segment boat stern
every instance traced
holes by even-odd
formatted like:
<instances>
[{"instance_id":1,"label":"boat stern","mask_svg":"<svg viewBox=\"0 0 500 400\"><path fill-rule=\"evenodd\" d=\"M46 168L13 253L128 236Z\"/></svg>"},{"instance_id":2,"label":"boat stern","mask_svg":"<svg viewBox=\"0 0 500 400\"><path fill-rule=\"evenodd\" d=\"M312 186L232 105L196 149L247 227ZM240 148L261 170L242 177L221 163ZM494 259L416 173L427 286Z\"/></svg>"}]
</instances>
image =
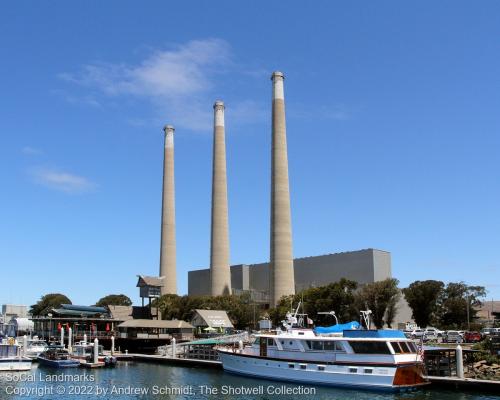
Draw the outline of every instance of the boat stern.
<instances>
[{"instance_id":1,"label":"boat stern","mask_svg":"<svg viewBox=\"0 0 500 400\"><path fill-rule=\"evenodd\" d=\"M396 389L401 389L415 387L429 384L430 383L424 376L424 368L422 364L413 364L411 365L398 366L395 373L393 381L393 387Z\"/></svg>"}]
</instances>

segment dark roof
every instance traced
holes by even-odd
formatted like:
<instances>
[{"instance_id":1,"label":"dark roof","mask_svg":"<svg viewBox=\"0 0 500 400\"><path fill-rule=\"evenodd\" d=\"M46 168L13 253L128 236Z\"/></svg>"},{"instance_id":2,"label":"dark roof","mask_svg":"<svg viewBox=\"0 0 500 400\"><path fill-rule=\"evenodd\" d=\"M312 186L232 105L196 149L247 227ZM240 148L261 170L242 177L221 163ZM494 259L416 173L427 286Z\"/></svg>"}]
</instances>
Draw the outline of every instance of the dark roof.
<instances>
[{"instance_id":1,"label":"dark roof","mask_svg":"<svg viewBox=\"0 0 500 400\"><path fill-rule=\"evenodd\" d=\"M107 309L103 307L88 306L84 306L67 304L62 304L60 308L56 308L51 311L59 315L85 316L103 315L107 315Z\"/></svg>"},{"instance_id":2,"label":"dark roof","mask_svg":"<svg viewBox=\"0 0 500 400\"><path fill-rule=\"evenodd\" d=\"M155 277L140 275L138 275L138 282L136 286L136 287L151 286L159 287L163 287L163 285L164 277Z\"/></svg>"},{"instance_id":3,"label":"dark roof","mask_svg":"<svg viewBox=\"0 0 500 400\"><path fill-rule=\"evenodd\" d=\"M125 321L133 319L151 319L151 315L156 315L157 311L156 307L152 307L151 310L147 307L133 306L123 306L109 305L108 307L111 317L116 320L121 321Z\"/></svg>"},{"instance_id":4,"label":"dark roof","mask_svg":"<svg viewBox=\"0 0 500 400\"><path fill-rule=\"evenodd\" d=\"M113 319L121 321L125 321L133 318L133 307L131 306L108 305L108 307L110 314Z\"/></svg>"}]
</instances>

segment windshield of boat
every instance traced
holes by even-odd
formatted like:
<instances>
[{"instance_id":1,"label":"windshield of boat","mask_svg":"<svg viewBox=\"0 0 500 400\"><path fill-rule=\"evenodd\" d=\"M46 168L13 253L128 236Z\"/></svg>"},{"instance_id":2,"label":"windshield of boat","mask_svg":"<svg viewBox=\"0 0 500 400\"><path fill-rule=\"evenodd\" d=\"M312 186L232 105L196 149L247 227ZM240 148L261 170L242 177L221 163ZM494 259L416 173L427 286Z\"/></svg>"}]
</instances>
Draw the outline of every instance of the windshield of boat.
<instances>
[{"instance_id":1,"label":"windshield of boat","mask_svg":"<svg viewBox=\"0 0 500 400\"><path fill-rule=\"evenodd\" d=\"M355 353L364 354L391 354L390 350L386 342L380 341L349 341L349 344Z\"/></svg>"}]
</instances>

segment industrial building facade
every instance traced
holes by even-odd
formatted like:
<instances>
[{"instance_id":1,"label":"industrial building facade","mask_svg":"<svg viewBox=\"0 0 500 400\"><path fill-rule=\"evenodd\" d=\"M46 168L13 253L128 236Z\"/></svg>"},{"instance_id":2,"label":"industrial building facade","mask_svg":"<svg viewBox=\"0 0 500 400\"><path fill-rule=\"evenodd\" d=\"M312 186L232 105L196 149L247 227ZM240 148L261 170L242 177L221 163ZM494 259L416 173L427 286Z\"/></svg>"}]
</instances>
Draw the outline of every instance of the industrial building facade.
<instances>
[{"instance_id":1,"label":"industrial building facade","mask_svg":"<svg viewBox=\"0 0 500 400\"><path fill-rule=\"evenodd\" d=\"M295 292L311 287L323 286L338 281L342 278L350 279L361 284L365 284L386 279L392 277L391 268L391 254L385 251L371 249L331 254L294 259ZM266 302L269 294L269 262L249 265L243 264L231 266L231 284L233 293L237 294L247 291L257 296L256 300ZM210 269L192 270L188 274L188 294L193 296L210 295Z\"/></svg>"},{"instance_id":2,"label":"industrial building facade","mask_svg":"<svg viewBox=\"0 0 500 400\"><path fill-rule=\"evenodd\" d=\"M295 292L311 287L324 286L344 278L355 281L361 285L392 278L391 259L390 252L374 249L366 249L357 251L346 252L294 259ZM243 264L230 266L232 291L235 294L250 293L254 301L269 304L269 263L262 263L249 265ZM192 296L211 295L210 280L210 269L188 271L188 294ZM412 321L411 312L406 300L402 296L397 304L397 312L393 326L403 330L405 323Z\"/></svg>"}]
</instances>

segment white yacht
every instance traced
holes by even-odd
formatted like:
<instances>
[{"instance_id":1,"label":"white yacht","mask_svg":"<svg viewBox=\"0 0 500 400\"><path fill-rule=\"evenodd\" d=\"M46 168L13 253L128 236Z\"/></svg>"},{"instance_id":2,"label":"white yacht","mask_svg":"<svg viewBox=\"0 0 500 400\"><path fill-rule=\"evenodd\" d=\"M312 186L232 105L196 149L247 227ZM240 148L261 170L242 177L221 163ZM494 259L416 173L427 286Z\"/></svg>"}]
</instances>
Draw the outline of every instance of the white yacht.
<instances>
[{"instance_id":1,"label":"white yacht","mask_svg":"<svg viewBox=\"0 0 500 400\"><path fill-rule=\"evenodd\" d=\"M395 330L346 330L335 333L320 333L311 329L297 327L297 312L294 316L287 314L287 322L282 323L286 329L256 334L254 343L244 347L240 342L240 347L218 347L219 353L225 371L232 373L262 378L312 384L388 390L395 391L424 385L428 383L423 377L423 362L414 342L406 338L403 332Z\"/></svg>"},{"instance_id":2,"label":"white yacht","mask_svg":"<svg viewBox=\"0 0 500 400\"><path fill-rule=\"evenodd\" d=\"M38 339L36 336L27 340L27 348L24 352L24 355L32 359L36 359L39 355L48 349L48 347L47 343L43 340Z\"/></svg>"},{"instance_id":3,"label":"white yacht","mask_svg":"<svg viewBox=\"0 0 500 400\"><path fill-rule=\"evenodd\" d=\"M32 364L32 360L22 355L21 348L19 344L12 338L3 340L0 344L0 371L27 371L31 369Z\"/></svg>"}]
</instances>

